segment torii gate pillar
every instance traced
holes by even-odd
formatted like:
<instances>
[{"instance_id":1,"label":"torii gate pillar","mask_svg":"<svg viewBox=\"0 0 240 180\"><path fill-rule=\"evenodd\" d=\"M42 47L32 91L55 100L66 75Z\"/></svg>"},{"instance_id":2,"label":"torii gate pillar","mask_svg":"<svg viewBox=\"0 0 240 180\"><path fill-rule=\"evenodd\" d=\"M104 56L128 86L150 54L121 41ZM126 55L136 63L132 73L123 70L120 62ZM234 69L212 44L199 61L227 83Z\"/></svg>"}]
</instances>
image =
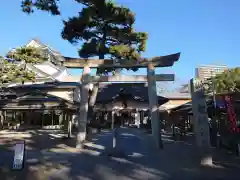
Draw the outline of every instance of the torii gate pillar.
<instances>
[{"instance_id":1,"label":"torii gate pillar","mask_svg":"<svg viewBox=\"0 0 240 180\"><path fill-rule=\"evenodd\" d=\"M85 66L83 70L82 77L81 97L79 114L78 123L78 128L77 141L76 148L82 149L84 145L83 142L85 141L86 137L87 120L88 106L89 88L89 81L88 81L91 70L89 66Z\"/></svg>"},{"instance_id":2,"label":"torii gate pillar","mask_svg":"<svg viewBox=\"0 0 240 180\"><path fill-rule=\"evenodd\" d=\"M149 105L149 110L151 118L151 123L152 135L154 139L155 145L156 143L157 148L163 148L163 146L161 136L160 120L159 113L158 104L158 100L156 88L156 84L155 69L154 65L151 63L149 63L147 68L148 86Z\"/></svg>"},{"instance_id":3,"label":"torii gate pillar","mask_svg":"<svg viewBox=\"0 0 240 180\"><path fill-rule=\"evenodd\" d=\"M155 75L155 67L169 67L173 65L176 60L177 62L180 56L180 52L175 54L165 56L161 56L149 59L144 58L140 59L140 62L136 64L123 63L117 64L112 60L101 59L97 61L94 59L83 59L69 58L65 57L64 66L70 68L83 68L84 66L84 71L82 77L81 101L80 104L80 114L78 124L79 129L77 137L77 147L82 147L85 139L86 133L87 114L88 108L88 91L90 82L127 82L125 81L132 82L144 82L148 81L149 108L151 116L152 133L154 141L158 148L163 148L161 137L161 133L159 113L158 106L158 99L156 91L156 81L174 81L174 75L172 74ZM109 77L103 76L99 76L89 77L90 70L90 66L92 68L97 68L101 67L107 68L111 67L112 68L133 68L131 67L140 68L147 67L147 72L148 72L147 76L134 76L130 77L122 76L115 76ZM88 65L91 64L91 66Z\"/></svg>"}]
</instances>

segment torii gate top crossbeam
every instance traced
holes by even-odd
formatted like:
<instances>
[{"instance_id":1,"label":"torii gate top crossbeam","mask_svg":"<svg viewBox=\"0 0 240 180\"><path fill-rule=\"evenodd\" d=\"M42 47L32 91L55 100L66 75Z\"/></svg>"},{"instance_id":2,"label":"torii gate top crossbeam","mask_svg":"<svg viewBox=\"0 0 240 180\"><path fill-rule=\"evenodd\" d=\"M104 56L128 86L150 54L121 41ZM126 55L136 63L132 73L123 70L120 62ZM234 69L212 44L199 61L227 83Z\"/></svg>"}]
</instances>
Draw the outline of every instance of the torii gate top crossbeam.
<instances>
[{"instance_id":1,"label":"torii gate top crossbeam","mask_svg":"<svg viewBox=\"0 0 240 180\"><path fill-rule=\"evenodd\" d=\"M95 83L104 82L148 82L148 77L145 75L133 75L129 76L123 75L119 75L121 76L89 76L87 80L87 82ZM158 81L174 81L174 74L158 74L160 75L155 75L155 80Z\"/></svg>"},{"instance_id":2,"label":"torii gate top crossbeam","mask_svg":"<svg viewBox=\"0 0 240 180\"><path fill-rule=\"evenodd\" d=\"M101 67L106 68L114 68L112 67L119 68L138 68L147 67L149 63L151 63L156 67L169 67L173 65L180 57L180 53L175 53L177 54L173 54L165 56L161 56L148 59L144 58L142 59L136 64L129 61L123 62L121 64L117 64L114 60L108 59L87 59L77 58L65 57L64 56L65 60L63 63L64 66L68 68L82 68L87 64L85 63L89 64L89 67L93 68L97 68Z\"/></svg>"}]
</instances>

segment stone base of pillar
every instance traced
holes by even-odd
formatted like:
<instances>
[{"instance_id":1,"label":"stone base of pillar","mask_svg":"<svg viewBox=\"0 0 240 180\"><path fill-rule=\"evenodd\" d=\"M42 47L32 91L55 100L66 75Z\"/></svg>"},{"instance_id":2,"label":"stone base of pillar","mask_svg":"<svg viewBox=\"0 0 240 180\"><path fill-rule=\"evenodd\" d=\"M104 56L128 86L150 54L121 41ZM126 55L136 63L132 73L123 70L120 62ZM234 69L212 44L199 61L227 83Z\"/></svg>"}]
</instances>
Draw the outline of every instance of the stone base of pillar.
<instances>
[{"instance_id":1,"label":"stone base of pillar","mask_svg":"<svg viewBox=\"0 0 240 180\"><path fill-rule=\"evenodd\" d=\"M77 139L76 148L81 149L85 148L84 147L84 143L86 138L86 133L84 132L80 132L79 134L78 132Z\"/></svg>"},{"instance_id":2,"label":"stone base of pillar","mask_svg":"<svg viewBox=\"0 0 240 180\"><path fill-rule=\"evenodd\" d=\"M212 157L210 156L205 156L203 157L202 157L201 161L201 165L206 166L212 166L213 164Z\"/></svg>"},{"instance_id":3,"label":"stone base of pillar","mask_svg":"<svg viewBox=\"0 0 240 180\"><path fill-rule=\"evenodd\" d=\"M79 149L84 149L84 143L80 143L76 145L76 148Z\"/></svg>"},{"instance_id":4,"label":"stone base of pillar","mask_svg":"<svg viewBox=\"0 0 240 180\"><path fill-rule=\"evenodd\" d=\"M198 163L202 166L213 166L212 155L211 149L206 148L196 147L197 149L195 151L195 156L197 163Z\"/></svg>"}]
</instances>

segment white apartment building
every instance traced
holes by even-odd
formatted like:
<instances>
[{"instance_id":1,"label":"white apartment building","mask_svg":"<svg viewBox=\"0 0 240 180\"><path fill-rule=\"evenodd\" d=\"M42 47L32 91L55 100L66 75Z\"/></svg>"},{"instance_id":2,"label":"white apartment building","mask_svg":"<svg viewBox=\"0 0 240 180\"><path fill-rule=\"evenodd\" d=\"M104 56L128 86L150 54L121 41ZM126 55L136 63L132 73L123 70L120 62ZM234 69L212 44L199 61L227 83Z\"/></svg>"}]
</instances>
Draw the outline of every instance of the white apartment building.
<instances>
[{"instance_id":1,"label":"white apartment building","mask_svg":"<svg viewBox=\"0 0 240 180\"><path fill-rule=\"evenodd\" d=\"M203 80L206 79L216 76L218 74L220 74L229 69L228 68L228 67L224 65L200 65L202 66L198 66L195 70L195 77Z\"/></svg>"}]
</instances>

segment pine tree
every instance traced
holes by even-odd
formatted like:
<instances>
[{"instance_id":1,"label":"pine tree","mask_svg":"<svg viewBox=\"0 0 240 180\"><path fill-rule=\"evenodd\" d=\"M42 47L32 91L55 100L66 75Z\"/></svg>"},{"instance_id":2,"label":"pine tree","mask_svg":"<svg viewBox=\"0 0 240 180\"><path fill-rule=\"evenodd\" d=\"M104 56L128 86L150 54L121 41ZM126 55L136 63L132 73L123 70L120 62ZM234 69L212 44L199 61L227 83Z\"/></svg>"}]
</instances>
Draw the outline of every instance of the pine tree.
<instances>
[{"instance_id":1,"label":"pine tree","mask_svg":"<svg viewBox=\"0 0 240 180\"><path fill-rule=\"evenodd\" d=\"M23 12L29 13L33 13L34 11L34 9L36 9L49 12L54 15L59 15L60 13L58 6L58 4L57 4L59 0L22 0L22 5L21 5Z\"/></svg>"},{"instance_id":2,"label":"pine tree","mask_svg":"<svg viewBox=\"0 0 240 180\"><path fill-rule=\"evenodd\" d=\"M116 58L122 60L137 60L140 56L140 52L144 51L147 38L147 34L140 32L134 32L133 25L135 21L135 15L127 8L117 5L109 0L74 0L77 2L85 6L79 14L79 16L71 18L67 21L64 21L64 29L62 33L62 37L72 43L83 42L83 44L79 52L80 57L87 57L98 56L101 60L107 55L112 58ZM47 11L54 15L60 15L59 7L58 7L60 0L22 0L22 10L27 13L31 13L35 10ZM97 73L106 73L115 69L99 69Z\"/></svg>"},{"instance_id":3,"label":"pine tree","mask_svg":"<svg viewBox=\"0 0 240 180\"><path fill-rule=\"evenodd\" d=\"M7 58L13 59L13 60L25 63L26 64L35 64L43 62L47 60L47 58L43 53L40 48L30 47L22 46L24 47L16 48L15 50L11 51L7 54Z\"/></svg>"},{"instance_id":4,"label":"pine tree","mask_svg":"<svg viewBox=\"0 0 240 180\"><path fill-rule=\"evenodd\" d=\"M78 15L63 22L64 26L62 33L62 38L69 41L70 43L75 44L82 43L79 53L80 57L86 58L93 57L97 57L101 59L107 58L116 59L120 62L129 63L137 62L141 56L141 52L145 51L147 37L147 33L141 32L136 32L133 27L135 20L135 15L130 9L122 6L119 6L109 0L74 0L84 6L80 13ZM58 6L59 0L35 0L34 2L30 0L24 0L22 4L23 11L27 13L32 13L35 9L49 12L53 15L59 15L60 13ZM98 84L96 84L92 91L89 103L89 112L88 116L90 116L97 97L98 89ZM111 68L97 68L97 74L108 74L109 72L113 72L117 69ZM134 71L138 69L131 68Z\"/></svg>"},{"instance_id":5,"label":"pine tree","mask_svg":"<svg viewBox=\"0 0 240 180\"><path fill-rule=\"evenodd\" d=\"M135 32L133 28L133 25L135 21L135 15L127 8L119 6L109 1L101 0L95 1L85 2L85 6L79 14L79 16L71 18L67 21L64 21L64 28L62 34L63 39L65 39L74 44L82 41L83 44L79 51L79 55L84 58L93 57L97 56L99 59L103 59L107 56L111 58L120 60L124 61L126 60L137 61L140 57L140 52L144 51L147 38L147 33ZM97 73L107 73L115 69L99 69Z\"/></svg>"},{"instance_id":6,"label":"pine tree","mask_svg":"<svg viewBox=\"0 0 240 180\"><path fill-rule=\"evenodd\" d=\"M23 84L28 81L32 82L35 81L35 73L31 71L26 69L26 64L38 64L48 59L42 54L40 49L31 47L21 47L9 52L6 56L6 58L1 57L0 74L0 83L2 84L6 84L19 82ZM15 61L19 62L21 63L15 63L17 62Z\"/></svg>"},{"instance_id":7,"label":"pine tree","mask_svg":"<svg viewBox=\"0 0 240 180\"><path fill-rule=\"evenodd\" d=\"M1 63L0 74L0 83L3 84L15 83L19 83L19 82L23 84L24 82L29 81L34 81L35 79L35 73L31 71L25 69L19 65L15 64L15 63L4 60L2 64Z\"/></svg>"},{"instance_id":8,"label":"pine tree","mask_svg":"<svg viewBox=\"0 0 240 180\"><path fill-rule=\"evenodd\" d=\"M127 63L128 62L132 63L133 61L136 62L140 57L141 52L145 50L145 47L147 38L147 34L142 32L138 32L134 31L133 25L135 21L135 15L131 12L129 8L119 6L114 3L110 1L100 0L82 1L79 3L84 3L85 6L79 14L78 16L71 18L64 22L64 28L62 32L62 38L68 40L71 44L83 43L79 51L79 56L85 58L94 57L98 57L99 59L103 59L106 57L113 59L117 59L121 62ZM90 112L95 103L96 98L98 90L98 84L94 86L94 88L90 100L89 104L90 108L89 107ZM113 68L97 68L97 74L106 74L116 70ZM136 68L131 70L137 70Z\"/></svg>"}]
</instances>

